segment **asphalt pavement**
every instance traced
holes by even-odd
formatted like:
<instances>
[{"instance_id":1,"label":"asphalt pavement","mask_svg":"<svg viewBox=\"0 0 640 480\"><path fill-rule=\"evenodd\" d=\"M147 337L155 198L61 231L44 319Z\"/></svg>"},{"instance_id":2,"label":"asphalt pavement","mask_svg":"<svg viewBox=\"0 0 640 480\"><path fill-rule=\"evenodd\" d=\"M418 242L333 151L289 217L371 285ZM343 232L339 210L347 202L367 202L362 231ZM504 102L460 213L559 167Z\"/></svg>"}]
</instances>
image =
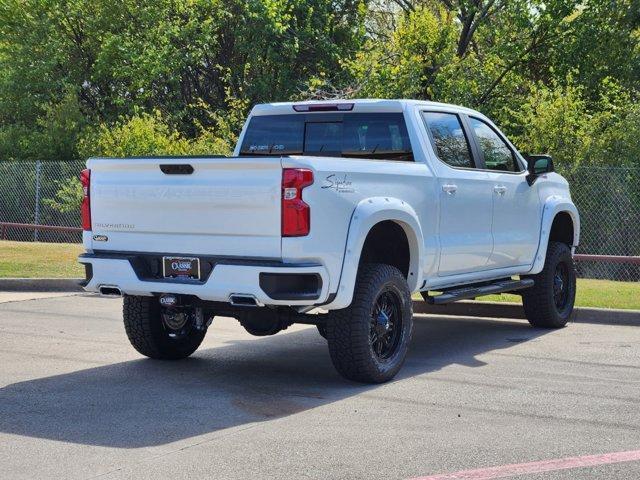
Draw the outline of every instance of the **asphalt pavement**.
<instances>
[{"instance_id":1,"label":"asphalt pavement","mask_svg":"<svg viewBox=\"0 0 640 480\"><path fill-rule=\"evenodd\" d=\"M593 455L616 460L585 463L592 466L576 467L560 460L550 471L514 476L525 479L640 479L640 463L634 456L606 455L640 450L640 315L625 322L609 321L605 313L596 321L580 321L558 331L536 330L523 320L416 314L413 342L405 366L395 381L377 387L345 382L332 368L325 341L312 326L295 326L273 337L252 338L232 319L216 318L201 348L189 359L177 362L152 361L139 356L128 344L121 321L121 299L56 293L0 294L0 479L163 479L306 479L408 479L476 469ZM457 478L496 478L507 470L489 470L482 476Z\"/></svg>"}]
</instances>

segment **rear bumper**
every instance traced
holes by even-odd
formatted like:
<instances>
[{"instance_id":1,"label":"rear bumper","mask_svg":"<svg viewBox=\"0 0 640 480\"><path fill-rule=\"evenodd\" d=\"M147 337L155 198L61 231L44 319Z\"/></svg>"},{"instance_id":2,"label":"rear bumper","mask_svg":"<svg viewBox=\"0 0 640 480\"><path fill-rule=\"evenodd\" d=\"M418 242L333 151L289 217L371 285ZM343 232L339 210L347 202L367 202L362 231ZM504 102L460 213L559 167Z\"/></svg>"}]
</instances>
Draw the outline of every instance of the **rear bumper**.
<instances>
[{"instance_id":1,"label":"rear bumper","mask_svg":"<svg viewBox=\"0 0 640 480\"><path fill-rule=\"evenodd\" d=\"M168 279L152 277L143 272L140 264L142 255L134 253L86 253L78 258L79 262L85 265L87 276L85 290L91 292L99 292L102 286L117 287L123 294L147 296L166 293L193 295L205 301L229 302L232 295L242 295L253 296L262 305L292 305L305 306L325 303L329 297L328 288L329 284L328 273L324 266L315 264L289 264L273 261L256 261L209 257L205 260L210 264L210 269L201 281Z\"/></svg>"}]
</instances>

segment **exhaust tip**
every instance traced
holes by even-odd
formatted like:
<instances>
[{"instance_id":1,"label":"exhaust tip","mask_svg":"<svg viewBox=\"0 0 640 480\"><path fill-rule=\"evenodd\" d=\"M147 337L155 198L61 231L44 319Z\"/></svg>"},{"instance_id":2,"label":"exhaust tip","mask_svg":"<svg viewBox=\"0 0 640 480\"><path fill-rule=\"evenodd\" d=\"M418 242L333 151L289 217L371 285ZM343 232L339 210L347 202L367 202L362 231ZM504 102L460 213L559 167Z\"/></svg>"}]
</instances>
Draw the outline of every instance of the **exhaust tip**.
<instances>
[{"instance_id":1,"label":"exhaust tip","mask_svg":"<svg viewBox=\"0 0 640 480\"><path fill-rule=\"evenodd\" d=\"M110 296L122 296L121 290L116 286L106 285L99 287L99 291L101 295Z\"/></svg>"},{"instance_id":2,"label":"exhaust tip","mask_svg":"<svg viewBox=\"0 0 640 480\"><path fill-rule=\"evenodd\" d=\"M229 301L232 306L255 307L261 306L260 302L257 299L254 295L246 294L233 294L229 296Z\"/></svg>"}]
</instances>

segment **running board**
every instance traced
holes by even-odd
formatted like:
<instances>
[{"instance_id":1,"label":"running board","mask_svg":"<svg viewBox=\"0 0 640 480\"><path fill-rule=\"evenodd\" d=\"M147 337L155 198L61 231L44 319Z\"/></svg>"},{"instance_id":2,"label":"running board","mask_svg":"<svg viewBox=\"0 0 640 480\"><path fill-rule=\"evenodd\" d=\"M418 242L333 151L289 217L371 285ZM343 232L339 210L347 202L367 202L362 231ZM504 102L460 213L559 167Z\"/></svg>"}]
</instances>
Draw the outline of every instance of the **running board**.
<instances>
[{"instance_id":1,"label":"running board","mask_svg":"<svg viewBox=\"0 0 640 480\"><path fill-rule=\"evenodd\" d=\"M430 296L425 292L422 293L424 298L429 304L439 305L451 303L460 300L469 299L481 296L516 291L531 287L535 284L533 279L527 278L528 279L514 280L510 279L502 280L490 283L485 283L478 285L471 285L444 290L442 294L434 296Z\"/></svg>"}]
</instances>

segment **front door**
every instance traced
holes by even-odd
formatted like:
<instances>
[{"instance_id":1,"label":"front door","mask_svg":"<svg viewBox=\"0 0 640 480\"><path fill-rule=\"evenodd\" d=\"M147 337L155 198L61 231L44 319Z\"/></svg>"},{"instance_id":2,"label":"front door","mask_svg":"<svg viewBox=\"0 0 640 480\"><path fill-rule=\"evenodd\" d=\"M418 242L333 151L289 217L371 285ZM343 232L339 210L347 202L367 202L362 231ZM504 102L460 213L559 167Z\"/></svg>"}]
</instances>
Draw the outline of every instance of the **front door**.
<instances>
[{"instance_id":1,"label":"front door","mask_svg":"<svg viewBox=\"0 0 640 480\"><path fill-rule=\"evenodd\" d=\"M490 180L489 186L493 199L492 231L493 237L493 250L488 263L489 268L499 268L520 266L532 264L537 250L540 234L541 203L539 199L538 184L529 186L526 180L527 172L518 160L514 150L489 123L474 117L469 117L469 124Z\"/></svg>"}]
</instances>

